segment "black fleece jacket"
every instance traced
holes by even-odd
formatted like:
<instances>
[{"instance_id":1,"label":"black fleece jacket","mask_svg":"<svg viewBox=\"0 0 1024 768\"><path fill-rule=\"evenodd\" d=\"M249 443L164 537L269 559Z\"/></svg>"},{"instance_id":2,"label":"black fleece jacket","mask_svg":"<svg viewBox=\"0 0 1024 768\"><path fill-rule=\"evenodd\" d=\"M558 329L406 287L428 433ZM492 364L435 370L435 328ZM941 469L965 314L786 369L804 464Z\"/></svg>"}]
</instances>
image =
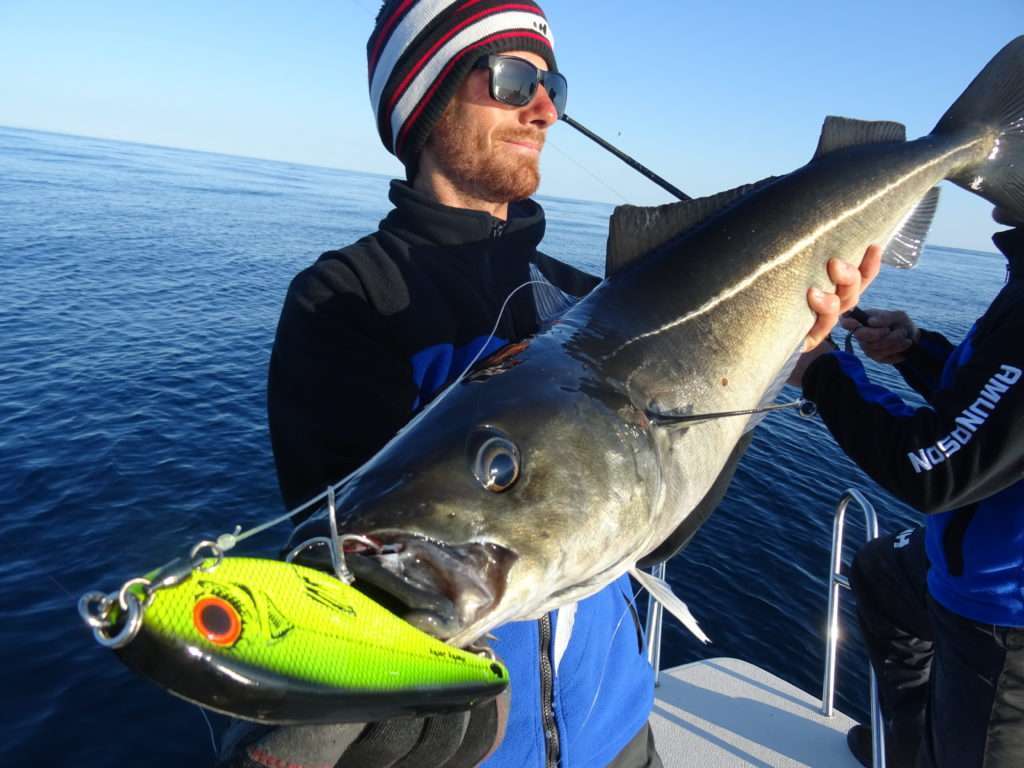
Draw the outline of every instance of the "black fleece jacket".
<instances>
[{"instance_id":1,"label":"black fleece jacket","mask_svg":"<svg viewBox=\"0 0 1024 768\"><path fill-rule=\"evenodd\" d=\"M545 227L543 210L531 200L511 205L507 223L481 212L448 207L435 203L400 181L392 181L390 197L395 207L383 220L378 231L345 248L327 252L292 280L280 318L269 369L268 414L279 483L286 506L292 508L339 480L370 458L468 362L465 355L492 332L506 296L529 279L531 263L561 290L579 297L596 285L598 279L537 252ZM531 291L520 291L511 301L494 335L503 342L515 342L537 331L537 314Z\"/></svg>"}]
</instances>

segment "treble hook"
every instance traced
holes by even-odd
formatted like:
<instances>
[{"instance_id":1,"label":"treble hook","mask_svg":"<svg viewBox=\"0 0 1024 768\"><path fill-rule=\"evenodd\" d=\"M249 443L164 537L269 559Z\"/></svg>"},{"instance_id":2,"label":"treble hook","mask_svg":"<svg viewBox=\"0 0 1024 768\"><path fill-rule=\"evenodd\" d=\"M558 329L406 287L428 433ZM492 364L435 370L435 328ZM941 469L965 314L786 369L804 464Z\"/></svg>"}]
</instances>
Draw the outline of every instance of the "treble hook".
<instances>
[{"instance_id":1,"label":"treble hook","mask_svg":"<svg viewBox=\"0 0 1024 768\"><path fill-rule=\"evenodd\" d=\"M286 562L292 562L303 551L316 544L322 544L327 546L330 554L333 571L337 578L345 584L350 585L355 581L355 577L347 565L344 552L344 545L350 541L360 542L374 550L379 550L379 545L368 537L356 534L346 534L339 537L336 516L335 491L333 486L328 486L326 494L328 519L330 530L330 536L318 536L302 542L292 549L285 557Z\"/></svg>"}]
</instances>

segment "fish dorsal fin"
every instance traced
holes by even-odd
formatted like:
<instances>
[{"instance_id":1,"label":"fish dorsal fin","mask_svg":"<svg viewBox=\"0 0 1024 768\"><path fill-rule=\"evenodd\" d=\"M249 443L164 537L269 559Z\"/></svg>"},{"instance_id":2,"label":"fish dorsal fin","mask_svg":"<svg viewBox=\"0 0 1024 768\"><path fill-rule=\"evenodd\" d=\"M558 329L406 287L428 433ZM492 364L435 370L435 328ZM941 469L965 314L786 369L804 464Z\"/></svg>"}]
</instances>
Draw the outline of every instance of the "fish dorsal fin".
<instances>
[{"instance_id":1,"label":"fish dorsal fin","mask_svg":"<svg viewBox=\"0 0 1024 768\"><path fill-rule=\"evenodd\" d=\"M538 322L542 328L548 326L563 315L566 311L577 303L578 298L561 290L546 277L537 265L531 262L530 267L530 277Z\"/></svg>"},{"instance_id":2,"label":"fish dorsal fin","mask_svg":"<svg viewBox=\"0 0 1024 768\"><path fill-rule=\"evenodd\" d=\"M840 149L860 145L902 142L906 142L906 129L903 124L890 121L866 121L840 117L828 116L824 122L817 149L814 156L816 158Z\"/></svg>"},{"instance_id":3,"label":"fish dorsal fin","mask_svg":"<svg viewBox=\"0 0 1024 768\"><path fill-rule=\"evenodd\" d=\"M924 246L927 235L936 212L940 194L940 187L932 187L907 215L895 231L886 246L882 258L883 262L898 268L908 269L916 266Z\"/></svg>"},{"instance_id":4,"label":"fish dorsal fin","mask_svg":"<svg viewBox=\"0 0 1024 768\"><path fill-rule=\"evenodd\" d=\"M625 205L616 208L610 219L605 276L609 277L637 259L701 223L746 195L774 181L776 177L770 177L761 181L745 185L706 197L652 207Z\"/></svg>"}]
</instances>

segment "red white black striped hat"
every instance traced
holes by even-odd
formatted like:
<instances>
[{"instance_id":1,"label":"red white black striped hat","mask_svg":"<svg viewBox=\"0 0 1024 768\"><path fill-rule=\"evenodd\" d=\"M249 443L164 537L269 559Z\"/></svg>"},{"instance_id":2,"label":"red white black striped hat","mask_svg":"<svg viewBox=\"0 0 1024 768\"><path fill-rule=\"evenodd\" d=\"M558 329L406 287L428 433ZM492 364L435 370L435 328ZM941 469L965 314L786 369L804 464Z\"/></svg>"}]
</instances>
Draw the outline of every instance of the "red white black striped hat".
<instances>
[{"instance_id":1,"label":"red white black striped hat","mask_svg":"<svg viewBox=\"0 0 1024 768\"><path fill-rule=\"evenodd\" d=\"M557 71L552 32L540 7L529 0L386 0L378 15L374 30L367 44L370 97L383 144L408 167L413 166L431 131L475 62L485 55L516 50L533 52L543 57L551 71Z\"/></svg>"}]
</instances>

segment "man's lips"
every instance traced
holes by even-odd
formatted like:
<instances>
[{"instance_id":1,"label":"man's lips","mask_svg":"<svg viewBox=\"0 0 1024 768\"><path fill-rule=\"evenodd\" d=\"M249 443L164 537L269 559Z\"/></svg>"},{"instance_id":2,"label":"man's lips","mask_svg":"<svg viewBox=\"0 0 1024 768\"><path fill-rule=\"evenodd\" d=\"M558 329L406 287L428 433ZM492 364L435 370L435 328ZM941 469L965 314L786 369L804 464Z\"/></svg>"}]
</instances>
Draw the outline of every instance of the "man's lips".
<instances>
[{"instance_id":1,"label":"man's lips","mask_svg":"<svg viewBox=\"0 0 1024 768\"><path fill-rule=\"evenodd\" d=\"M510 144L523 150L539 154L544 144L543 139L539 141L535 139L523 138L506 137L501 139L505 143Z\"/></svg>"}]
</instances>

